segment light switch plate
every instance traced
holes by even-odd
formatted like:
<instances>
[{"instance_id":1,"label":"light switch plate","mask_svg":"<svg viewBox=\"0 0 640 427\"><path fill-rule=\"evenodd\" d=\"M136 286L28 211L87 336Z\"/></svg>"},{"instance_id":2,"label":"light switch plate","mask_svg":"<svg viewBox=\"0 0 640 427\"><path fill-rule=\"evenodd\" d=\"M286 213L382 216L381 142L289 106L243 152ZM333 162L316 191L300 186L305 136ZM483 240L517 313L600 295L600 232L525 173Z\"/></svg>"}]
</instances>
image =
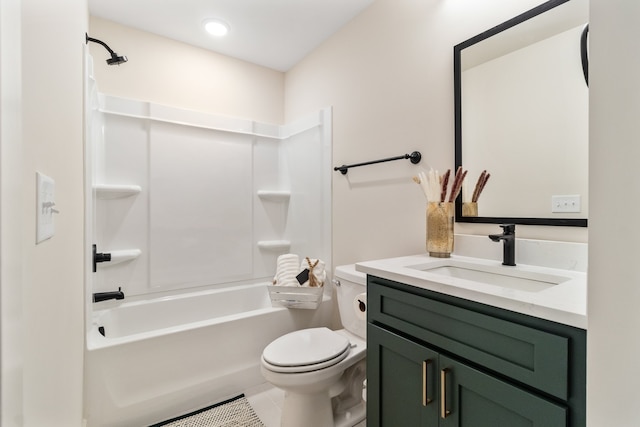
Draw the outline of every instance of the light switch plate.
<instances>
[{"instance_id":1,"label":"light switch plate","mask_svg":"<svg viewBox=\"0 0 640 427\"><path fill-rule=\"evenodd\" d=\"M36 244L53 237L55 229L53 216L55 209L55 181L51 178L36 171Z\"/></svg>"},{"instance_id":2,"label":"light switch plate","mask_svg":"<svg viewBox=\"0 0 640 427\"><path fill-rule=\"evenodd\" d=\"M581 212L581 199L580 195L553 195L552 198L552 203L551 212L554 213L577 213Z\"/></svg>"}]
</instances>

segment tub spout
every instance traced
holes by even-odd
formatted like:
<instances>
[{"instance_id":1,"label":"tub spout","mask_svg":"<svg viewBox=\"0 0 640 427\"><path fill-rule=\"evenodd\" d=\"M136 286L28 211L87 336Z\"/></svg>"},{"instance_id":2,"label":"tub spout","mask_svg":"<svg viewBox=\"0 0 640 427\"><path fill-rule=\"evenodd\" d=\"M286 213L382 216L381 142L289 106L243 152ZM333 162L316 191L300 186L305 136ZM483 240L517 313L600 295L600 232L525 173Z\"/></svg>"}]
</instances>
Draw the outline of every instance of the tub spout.
<instances>
[{"instance_id":1,"label":"tub spout","mask_svg":"<svg viewBox=\"0 0 640 427\"><path fill-rule=\"evenodd\" d=\"M106 292L94 293L93 296L93 301L94 303L112 299L121 300L125 298L125 294L121 291L121 287L119 287L117 291Z\"/></svg>"}]
</instances>

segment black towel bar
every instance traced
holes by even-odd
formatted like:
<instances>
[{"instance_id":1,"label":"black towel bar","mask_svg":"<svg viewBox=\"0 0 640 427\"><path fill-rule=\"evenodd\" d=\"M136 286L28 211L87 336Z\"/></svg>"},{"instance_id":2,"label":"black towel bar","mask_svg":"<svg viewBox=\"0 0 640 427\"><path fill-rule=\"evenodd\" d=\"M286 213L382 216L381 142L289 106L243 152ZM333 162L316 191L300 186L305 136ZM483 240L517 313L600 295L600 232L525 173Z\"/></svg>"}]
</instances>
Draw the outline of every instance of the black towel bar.
<instances>
[{"instance_id":1,"label":"black towel bar","mask_svg":"<svg viewBox=\"0 0 640 427\"><path fill-rule=\"evenodd\" d=\"M334 171L340 171L343 175L347 174L349 168L363 166L385 162L404 159L410 159L412 164L416 164L420 162L421 158L421 152L415 151L410 154L406 154L399 156L382 159L349 165L345 165L334 167Z\"/></svg>"}]
</instances>

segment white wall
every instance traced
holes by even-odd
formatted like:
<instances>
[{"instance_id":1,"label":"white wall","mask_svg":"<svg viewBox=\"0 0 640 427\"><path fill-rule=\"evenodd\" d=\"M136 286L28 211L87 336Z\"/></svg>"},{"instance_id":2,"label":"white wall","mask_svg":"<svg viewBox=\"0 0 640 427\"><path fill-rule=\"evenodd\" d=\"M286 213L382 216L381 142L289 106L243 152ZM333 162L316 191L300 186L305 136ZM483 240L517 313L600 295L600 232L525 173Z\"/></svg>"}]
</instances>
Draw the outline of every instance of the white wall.
<instances>
[{"instance_id":1,"label":"white wall","mask_svg":"<svg viewBox=\"0 0 640 427\"><path fill-rule=\"evenodd\" d=\"M409 153L416 149L422 152L423 160L419 166L431 166L442 171L454 165L453 70L453 46L541 3L537 0L490 0L481 2L465 0L430 1L398 0L377 0L374 4L286 74L285 119L289 120L321 105L332 105L334 113L333 154L334 166ZM336 172L333 176L333 265L363 260L425 252L425 209L423 197L410 177L418 168L406 161L351 170L346 177ZM523 237L586 242L586 229L518 226L518 235ZM456 232L487 234L497 231L495 225L456 224Z\"/></svg>"},{"instance_id":2,"label":"white wall","mask_svg":"<svg viewBox=\"0 0 640 427\"><path fill-rule=\"evenodd\" d=\"M95 75L99 91L106 94L227 116L250 119L265 123L283 124L284 75L280 72L215 53L91 16L89 35L106 43L118 54L128 56L129 62L119 66L110 66L105 63L109 55L103 47L95 43L90 43L90 50L94 59Z\"/></svg>"},{"instance_id":3,"label":"white wall","mask_svg":"<svg viewBox=\"0 0 640 427\"><path fill-rule=\"evenodd\" d=\"M87 27L87 0L63 0L54 2L22 0L22 74L23 118L22 203L22 280L24 323L24 427L75 427L82 423L83 330L83 273L84 269L83 214L83 65L84 34ZM55 202L60 214L55 217L55 236L39 245L35 245L35 176L36 170L56 179Z\"/></svg>"},{"instance_id":4,"label":"white wall","mask_svg":"<svg viewBox=\"0 0 640 427\"><path fill-rule=\"evenodd\" d=\"M589 325L588 342L588 426L593 427L607 426L626 427L638 426L640 416L637 401L638 391L637 380L640 376L640 340L638 334L640 322L640 270L638 264L640 230L635 221L635 213L640 210L638 163L640 151L638 119L640 115L640 57L638 51L640 2L625 0L591 0L590 48L590 174L589 281L588 310Z\"/></svg>"},{"instance_id":5,"label":"white wall","mask_svg":"<svg viewBox=\"0 0 640 427\"><path fill-rule=\"evenodd\" d=\"M21 263L22 239L21 229L15 225L20 223L21 160L21 81L20 4L19 0L0 0L0 305L0 377L2 381L0 392L0 425L7 427L22 427L23 404L22 391L23 360L22 337L22 290L21 281L22 267Z\"/></svg>"}]
</instances>

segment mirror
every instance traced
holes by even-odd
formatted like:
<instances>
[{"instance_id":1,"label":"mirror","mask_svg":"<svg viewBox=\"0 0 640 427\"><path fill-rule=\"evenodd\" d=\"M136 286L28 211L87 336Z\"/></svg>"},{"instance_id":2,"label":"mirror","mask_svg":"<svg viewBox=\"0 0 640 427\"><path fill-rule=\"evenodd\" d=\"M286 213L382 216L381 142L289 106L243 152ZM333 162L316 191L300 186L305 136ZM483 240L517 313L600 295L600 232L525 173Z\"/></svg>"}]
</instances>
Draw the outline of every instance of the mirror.
<instances>
[{"instance_id":1,"label":"mirror","mask_svg":"<svg viewBox=\"0 0 640 427\"><path fill-rule=\"evenodd\" d=\"M455 164L468 170L465 188L456 201L456 222L509 223L536 225L587 226L588 188L588 89L581 50L588 20L588 0L551 0L454 47L455 117ZM477 213L466 204L463 215L463 203L470 200L483 169L491 175L475 205Z\"/></svg>"}]
</instances>

